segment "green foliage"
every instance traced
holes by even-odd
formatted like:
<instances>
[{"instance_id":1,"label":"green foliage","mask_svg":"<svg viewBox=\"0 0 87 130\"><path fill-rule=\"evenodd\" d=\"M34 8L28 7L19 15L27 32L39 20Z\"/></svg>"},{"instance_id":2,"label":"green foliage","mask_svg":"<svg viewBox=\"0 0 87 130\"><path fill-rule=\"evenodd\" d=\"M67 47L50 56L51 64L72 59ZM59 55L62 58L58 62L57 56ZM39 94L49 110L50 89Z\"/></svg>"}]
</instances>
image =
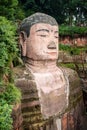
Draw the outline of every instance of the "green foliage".
<instances>
[{"instance_id":1,"label":"green foliage","mask_svg":"<svg viewBox=\"0 0 87 130\"><path fill-rule=\"evenodd\" d=\"M87 5L87 1L85 0L84 1L80 0L68 0L70 1L65 0L65 6L64 4L65 10L66 20L65 20L68 26L69 25L74 25L72 24L76 25L80 25L82 24L86 25L83 23L86 23L87 25L87 13L86 15L87 10L86 5Z\"/></svg>"},{"instance_id":2,"label":"green foliage","mask_svg":"<svg viewBox=\"0 0 87 130\"><path fill-rule=\"evenodd\" d=\"M0 16L3 16L10 20L16 21L16 19L23 19L25 15L25 12L24 12L22 7L21 4L19 4L18 0L0 0Z\"/></svg>"},{"instance_id":3,"label":"green foliage","mask_svg":"<svg viewBox=\"0 0 87 130\"><path fill-rule=\"evenodd\" d=\"M61 42L59 45L59 50L62 50L67 51L71 50L71 46L62 44Z\"/></svg>"},{"instance_id":4,"label":"green foliage","mask_svg":"<svg viewBox=\"0 0 87 130\"><path fill-rule=\"evenodd\" d=\"M20 90L14 86L14 84L9 83L5 85L4 84L0 84L0 89L2 86L4 91L1 93L0 94L0 99L2 99L6 101L7 103L12 105L13 104L20 102L21 96Z\"/></svg>"},{"instance_id":5,"label":"green foliage","mask_svg":"<svg viewBox=\"0 0 87 130\"><path fill-rule=\"evenodd\" d=\"M82 24L86 26L87 24L87 1L85 0L84 1L80 0L70 0L72 1L68 0L18 0L21 4L20 8L22 7L24 10L25 16L28 16L32 14L33 13L37 12L41 12L46 13L54 17L58 22L60 24L66 23L68 25L80 25Z\"/></svg>"},{"instance_id":6,"label":"green foliage","mask_svg":"<svg viewBox=\"0 0 87 130\"><path fill-rule=\"evenodd\" d=\"M70 51L70 54L73 55L79 55L80 53L80 49L76 47L72 47Z\"/></svg>"},{"instance_id":7,"label":"green foliage","mask_svg":"<svg viewBox=\"0 0 87 130\"><path fill-rule=\"evenodd\" d=\"M25 0L19 0L23 6L25 13L26 17L36 12L40 12L48 14L54 17L58 22L59 23L61 24L65 19L64 10L63 11L64 7L63 4L64 6L63 0L53 0L55 1L51 0L29 0L23 1Z\"/></svg>"},{"instance_id":8,"label":"green foliage","mask_svg":"<svg viewBox=\"0 0 87 130\"><path fill-rule=\"evenodd\" d=\"M4 16L8 19L11 19L9 20L16 18L14 16L16 12L16 9L18 4L18 0L0 0L0 16Z\"/></svg>"},{"instance_id":9,"label":"green foliage","mask_svg":"<svg viewBox=\"0 0 87 130\"><path fill-rule=\"evenodd\" d=\"M14 82L10 79L12 79L12 73L11 66L12 62L17 56L18 51L17 46L16 28L16 25L12 22L8 20L4 17L0 16L0 130L12 130L12 124L13 120L12 120L11 116L13 105L19 102L21 97L20 91L14 86L15 85L11 83ZM7 76L7 81L9 81L5 83L4 76Z\"/></svg>"},{"instance_id":10,"label":"green foliage","mask_svg":"<svg viewBox=\"0 0 87 130\"><path fill-rule=\"evenodd\" d=\"M0 130L12 130L12 121L11 117L12 109L12 105L8 105L6 101L1 99L0 100Z\"/></svg>"},{"instance_id":11,"label":"green foliage","mask_svg":"<svg viewBox=\"0 0 87 130\"><path fill-rule=\"evenodd\" d=\"M13 107L14 105L15 104L20 102L21 95L20 90L17 90L19 89L15 87L14 84L9 83L7 84L0 83L0 90L2 90L2 92L0 92L0 130L12 130L12 123L13 121L11 116Z\"/></svg>"},{"instance_id":12,"label":"green foliage","mask_svg":"<svg viewBox=\"0 0 87 130\"><path fill-rule=\"evenodd\" d=\"M65 36L63 35L67 36L65 35L74 36L75 34L82 35L86 35L87 33L87 27L83 27L75 26L68 26L62 25L59 27L59 31L60 35Z\"/></svg>"},{"instance_id":13,"label":"green foliage","mask_svg":"<svg viewBox=\"0 0 87 130\"><path fill-rule=\"evenodd\" d=\"M25 13L22 8L21 5L19 9L18 7L16 10L17 13L15 15L15 20L18 21L16 20L21 20L25 18Z\"/></svg>"},{"instance_id":14,"label":"green foliage","mask_svg":"<svg viewBox=\"0 0 87 130\"><path fill-rule=\"evenodd\" d=\"M59 45L59 49L67 52L71 55L78 55L83 52L86 51L86 48L82 48L73 46L74 47L67 45L65 45L60 43Z\"/></svg>"},{"instance_id":15,"label":"green foliage","mask_svg":"<svg viewBox=\"0 0 87 130\"><path fill-rule=\"evenodd\" d=\"M65 63L67 64L63 63L58 64L63 67L74 69L75 69L75 64L73 63Z\"/></svg>"},{"instance_id":16,"label":"green foliage","mask_svg":"<svg viewBox=\"0 0 87 130\"><path fill-rule=\"evenodd\" d=\"M16 35L16 25L8 20L4 17L0 16L0 37L1 35L0 40L0 70L1 74L8 74L10 71L10 67L11 63L16 56L17 58L17 51L18 53L16 38L15 33ZM0 78L2 78L1 75Z\"/></svg>"}]
</instances>

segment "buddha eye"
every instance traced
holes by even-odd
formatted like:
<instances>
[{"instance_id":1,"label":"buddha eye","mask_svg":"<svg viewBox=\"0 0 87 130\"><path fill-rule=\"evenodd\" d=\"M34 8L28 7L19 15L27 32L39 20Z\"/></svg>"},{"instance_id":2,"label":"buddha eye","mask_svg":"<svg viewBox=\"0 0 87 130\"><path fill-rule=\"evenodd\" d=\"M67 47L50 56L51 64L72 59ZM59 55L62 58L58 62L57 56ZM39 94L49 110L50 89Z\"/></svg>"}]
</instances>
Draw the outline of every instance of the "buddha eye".
<instances>
[{"instance_id":1,"label":"buddha eye","mask_svg":"<svg viewBox=\"0 0 87 130\"><path fill-rule=\"evenodd\" d=\"M48 35L44 34L40 34L36 36L45 37Z\"/></svg>"},{"instance_id":2,"label":"buddha eye","mask_svg":"<svg viewBox=\"0 0 87 130\"><path fill-rule=\"evenodd\" d=\"M48 35L39 35L42 37L46 37Z\"/></svg>"}]
</instances>

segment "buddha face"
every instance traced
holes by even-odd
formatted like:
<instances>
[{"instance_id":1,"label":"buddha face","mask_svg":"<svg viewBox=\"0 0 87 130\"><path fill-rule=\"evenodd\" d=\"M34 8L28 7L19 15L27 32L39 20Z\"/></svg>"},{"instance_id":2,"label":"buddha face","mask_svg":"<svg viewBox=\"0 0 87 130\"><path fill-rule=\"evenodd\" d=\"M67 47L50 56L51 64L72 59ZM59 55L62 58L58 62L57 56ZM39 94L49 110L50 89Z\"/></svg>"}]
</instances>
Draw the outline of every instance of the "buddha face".
<instances>
[{"instance_id":1,"label":"buddha face","mask_svg":"<svg viewBox=\"0 0 87 130\"><path fill-rule=\"evenodd\" d=\"M26 55L27 57L32 59L35 60L56 60L58 57L58 26L53 26L49 24L41 23L36 23L38 24L34 24L31 28L30 30L30 34L29 36L26 40Z\"/></svg>"}]
</instances>

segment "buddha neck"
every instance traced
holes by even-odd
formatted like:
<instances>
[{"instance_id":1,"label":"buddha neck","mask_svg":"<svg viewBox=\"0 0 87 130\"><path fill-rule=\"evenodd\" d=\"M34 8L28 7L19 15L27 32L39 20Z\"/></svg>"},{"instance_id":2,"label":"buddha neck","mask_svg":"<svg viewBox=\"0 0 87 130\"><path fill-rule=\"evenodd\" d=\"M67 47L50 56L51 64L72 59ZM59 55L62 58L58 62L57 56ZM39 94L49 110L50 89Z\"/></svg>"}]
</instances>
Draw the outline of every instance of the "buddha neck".
<instances>
[{"instance_id":1,"label":"buddha neck","mask_svg":"<svg viewBox=\"0 0 87 130\"><path fill-rule=\"evenodd\" d=\"M34 73L40 73L51 72L56 71L57 67L56 64L56 60L47 60L37 61L30 59L28 59L25 64L28 69Z\"/></svg>"}]
</instances>

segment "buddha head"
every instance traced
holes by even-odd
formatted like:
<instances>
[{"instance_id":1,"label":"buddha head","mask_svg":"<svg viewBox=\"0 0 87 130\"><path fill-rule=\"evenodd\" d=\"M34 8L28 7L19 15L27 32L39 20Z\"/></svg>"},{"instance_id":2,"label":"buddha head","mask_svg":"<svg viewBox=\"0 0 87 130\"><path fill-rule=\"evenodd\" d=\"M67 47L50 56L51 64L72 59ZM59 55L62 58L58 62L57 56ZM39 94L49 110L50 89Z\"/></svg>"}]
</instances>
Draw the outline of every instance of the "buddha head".
<instances>
[{"instance_id":1,"label":"buddha head","mask_svg":"<svg viewBox=\"0 0 87 130\"><path fill-rule=\"evenodd\" d=\"M52 60L57 60L58 56L58 25L55 19L52 17L46 14L40 13L36 13L28 17L23 20L20 26L19 32L20 34L19 38L19 42L21 46L21 52L22 56L26 58L27 59L35 60L35 61Z\"/></svg>"}]
</instances>

